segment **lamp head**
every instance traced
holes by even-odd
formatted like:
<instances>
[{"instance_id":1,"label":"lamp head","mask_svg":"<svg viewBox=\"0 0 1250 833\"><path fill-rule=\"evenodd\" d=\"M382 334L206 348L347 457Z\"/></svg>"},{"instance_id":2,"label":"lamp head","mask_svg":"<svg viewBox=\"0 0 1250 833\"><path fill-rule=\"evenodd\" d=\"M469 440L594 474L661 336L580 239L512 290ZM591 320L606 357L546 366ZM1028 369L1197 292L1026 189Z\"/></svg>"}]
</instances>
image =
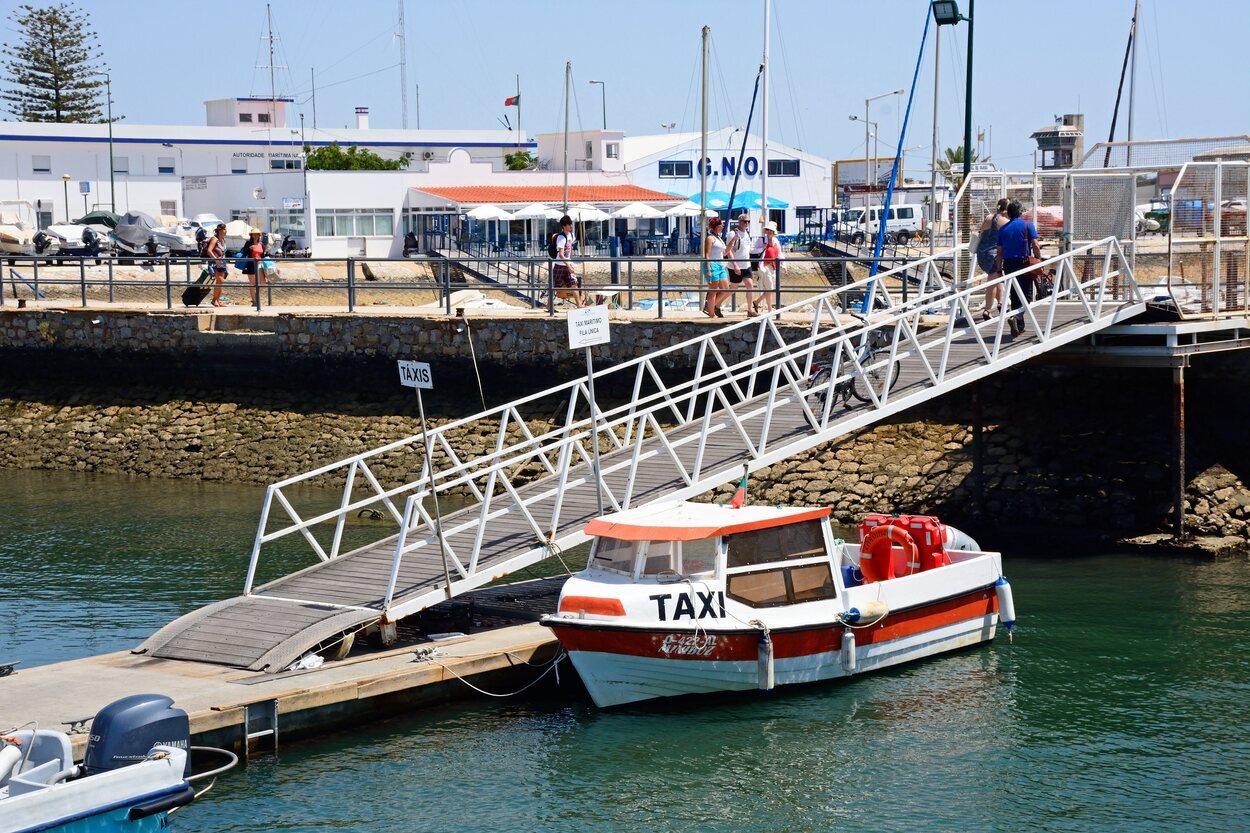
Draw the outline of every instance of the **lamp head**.
<instances>
[{"instance_id":1,"label":"lamp head","mask_svg":"<svg viewBox=\"0 0 1250 833\"><path fill-rule=\"evenodd\" d=\"M935 23L940 26L945 25L953 25L967 18L961 15L956 0L933 0L931 6Z\"/></svg>"}]
</instances>

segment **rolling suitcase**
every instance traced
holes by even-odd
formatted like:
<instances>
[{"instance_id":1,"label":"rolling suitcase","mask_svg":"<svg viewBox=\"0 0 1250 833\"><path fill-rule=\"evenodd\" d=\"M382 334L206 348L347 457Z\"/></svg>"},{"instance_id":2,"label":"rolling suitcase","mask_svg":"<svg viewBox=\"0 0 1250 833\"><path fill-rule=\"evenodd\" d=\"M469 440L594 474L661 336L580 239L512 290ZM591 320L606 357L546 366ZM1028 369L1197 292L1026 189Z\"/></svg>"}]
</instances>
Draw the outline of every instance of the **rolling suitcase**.
<instances>
[{"instance_id":1,"label":"rolling suitcase","mask_svg":"<svg viewBox=\"0 0 1250 833\"><path fill-rule=\"evenodd\" d=\"M181 302L188 307L198 307L211 291L211 287L207 285L212 276L211 271L205 267L195 282L184 289L181 295Z\"/></svg>"}]
</instances>

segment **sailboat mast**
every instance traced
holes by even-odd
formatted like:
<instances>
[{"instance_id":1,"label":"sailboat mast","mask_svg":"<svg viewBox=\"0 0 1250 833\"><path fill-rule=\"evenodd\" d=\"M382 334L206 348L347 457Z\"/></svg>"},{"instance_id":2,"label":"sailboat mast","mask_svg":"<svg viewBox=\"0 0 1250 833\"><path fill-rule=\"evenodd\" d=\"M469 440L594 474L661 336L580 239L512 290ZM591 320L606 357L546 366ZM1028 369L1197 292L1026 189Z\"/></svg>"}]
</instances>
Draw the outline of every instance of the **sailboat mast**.
<instances>
[{"instance_id":1,"label":"sailboat mast","mask_svg":"<svg viewBox=\"0 0 1250 833\"><path fill-rule=\"evenodd\" d=\"M1134 112L1138 35L1138 29L1140 14L1140 0L1135 0L1131 36L1131 60L1127 127L1127 141L1128 139L1126 162L1128 166L1132 166L1132 160L1134 132Z\"/></svg>"},{"instance_id":2,"label":"sailboat mast","mask_svg":"<svg viewBox=\"0 0 1250 833\"><path fill-rule=\"evenodd\" d=\"M764 0L764 38L762 60L761 130L762 134L761 149L761 184L762 224L767 224L769 219L768 198L768 95L769 88L768 64L770 33L771 4L770 0ZM764 234L762 226L759 234Z\"/></svg>"},{"instance_id":3,"label":"sailboat mast","mask_svg":"<svg viewBox=\"0 0 1250 833\"><path fill-rule=\"evenodd\" d=\"M564 132L563 194L563 209L567 214L569 205L569 187L568 183L569 165L569 105L571 78L571 62L566 62L565 85Z\"/></svg>"},{"instance_id":4,"label":"sailboat mast","mask_svg":"<svg viewBox=\"0 0 1250 833\"><path fill-rule=\"evenodd\" d=\"M708 230L707 219L707 180L708 92L708 41L711 27L705 25L702 29L701 80L701 153L699 162L700 176L700 238L698 251L702 257Z\"/></svg>"},{"instance_id":5,"label":"sailboat mast","mask_svg":"<svg viewBox=\"0 0 1250 833\"><path fill-rule=\"evenodd\" d=\"M274 57L274 37L272 27L271 7L267 2L266 7L268 33L269 71L271 83L270 129L274 126L276 115L276 91Z\"/></svg>"},{"instance_id":6,"label":"sailboat mast","mask_svg":"<svg viewBox=\"0 0 1250 833\"><path fill-rule=\"evenodd\" d=\"M401 127L406 130L408 126L407 72L406 63L407 54L406 47L405 0L398 0L398 29L397 34L400 53L399 67L400 71L401 97Z\"/></svg>"}]
</instances>

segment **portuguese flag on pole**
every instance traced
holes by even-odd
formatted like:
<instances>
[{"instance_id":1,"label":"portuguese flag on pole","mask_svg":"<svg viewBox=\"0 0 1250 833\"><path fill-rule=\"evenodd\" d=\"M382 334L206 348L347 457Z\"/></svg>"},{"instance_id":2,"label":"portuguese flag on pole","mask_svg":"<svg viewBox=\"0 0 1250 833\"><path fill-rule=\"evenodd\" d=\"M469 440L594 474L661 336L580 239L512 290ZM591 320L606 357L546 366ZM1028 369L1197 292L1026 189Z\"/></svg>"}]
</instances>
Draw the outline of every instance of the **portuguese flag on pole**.
<instances>
[{"instance_id":1,"label":"portuguese flag on pole","mask_svg":"<svg viewBox=\"0 0 1250 833\"><path fill-rule=\"evenodd\" d=\"M516 95L505 99L504 106L515 106L519 107L520 97L519 93Z\"/></svg>"}]
</instances>

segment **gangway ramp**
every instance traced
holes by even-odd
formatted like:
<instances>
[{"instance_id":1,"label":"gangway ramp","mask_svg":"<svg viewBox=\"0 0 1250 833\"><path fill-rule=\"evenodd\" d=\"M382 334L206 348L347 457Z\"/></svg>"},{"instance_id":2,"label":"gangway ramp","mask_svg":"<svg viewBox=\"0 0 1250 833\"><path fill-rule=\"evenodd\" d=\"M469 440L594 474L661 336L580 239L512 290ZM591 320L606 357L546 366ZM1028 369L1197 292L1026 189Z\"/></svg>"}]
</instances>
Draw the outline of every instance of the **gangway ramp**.
<instances>
[{"instance_id":1,"label":"gangway ramp","mask_svg":"<svg viewBox=\"0 0 1250 833\"><path fill-rule=\"evenodd\" d=\"M581 529L598 511L592 464L592 434L600 442L604 504L608 511L697 495L757 470L1142 313L1146 308L1117 240L1110 238L1051 259L1042 266L1056 270L1056 292L1026 307L1027 334L1012 339L1002 318L984 322L972 314L972 298L985 287L953 287L936 267L951 251L900 268L919 269L922 277L905 304L890 289L889 273L859 282L878 307L866 320L846 315L835 306L840 289L595 373L600 391L611 381L633 393L628 402L602 410L595 427L590 426L586 380L575 381L431 430L434 470L424 467L420 436L407 438L269 486L242 596L190 613L161 630L136 650L161 657L200 660L271 672L360 628L391 623L588 539ZM274 541L300 535L317 560L303 570L254 587L258 564ZM894 366L899 383L847 408L821 393L862 373ZM382 510L394 533L350 552L340 552L345 520L371 507ZM331 480L343 487L337 508L313 514L296 510L298 487ZM442 517L442 542L434 532L430 489L445 494L454 489L471 495L471 505ZM819 388L806 385L813 362L830 362L840 370ZM564 403L562 419L534 418L553 398ZM675 380L671 367L687 365L688 356L695 366ZM870 357L862 346L875 341L883 346ZM1024 276L1013 274L995 280L1011 285ZM415 478L393 474L417 469Z\"/></svg>"}]
</instances>

